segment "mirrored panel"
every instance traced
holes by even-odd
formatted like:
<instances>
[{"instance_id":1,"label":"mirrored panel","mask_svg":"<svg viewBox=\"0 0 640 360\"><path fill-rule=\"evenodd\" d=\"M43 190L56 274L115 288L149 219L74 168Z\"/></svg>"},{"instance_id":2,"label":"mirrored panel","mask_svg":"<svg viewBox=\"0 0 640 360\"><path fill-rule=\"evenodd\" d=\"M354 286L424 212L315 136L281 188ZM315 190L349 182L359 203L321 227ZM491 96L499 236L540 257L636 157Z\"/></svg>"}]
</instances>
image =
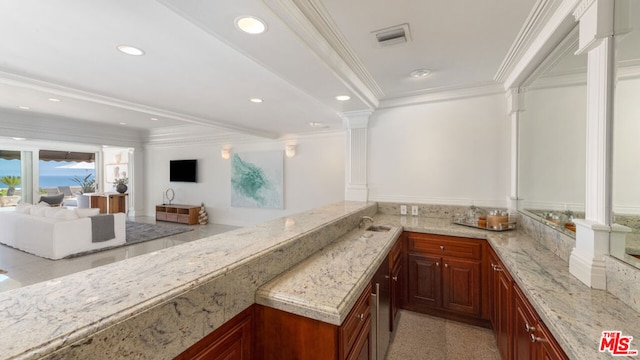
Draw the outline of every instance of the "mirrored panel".
<instances>
[{"instance_id":1,"label":"mirrored panel","mask_svg":"<svg viewBox=\"0 0 640 360\"><path fill-rule=\"evenodd\" d=\"M574 55L578 47L578 30L576 26L555 49L523 85L523 95L524 110L521 114L519 124L518 195L520 199L519 210L575 238L575 225L572 219L584 217L585 188L587 68L587 55Z\"/></svg>"},{"instance_id":2,"label":"mirrored panel","mask_svg":"<svg viewBox=\"0 0 640 360\"><path fill-rule=\"evenodd\" d=\"M615 37L616 81L614 93L613 138L613 161L612 194L613 223L621 227L613 227L622 231L617 234L612 234L610 251L612 255L640 268L640 208L640 0L629 1L616 1L616 15L615 19L616 29Z\"/></svg>"}]
</instances>

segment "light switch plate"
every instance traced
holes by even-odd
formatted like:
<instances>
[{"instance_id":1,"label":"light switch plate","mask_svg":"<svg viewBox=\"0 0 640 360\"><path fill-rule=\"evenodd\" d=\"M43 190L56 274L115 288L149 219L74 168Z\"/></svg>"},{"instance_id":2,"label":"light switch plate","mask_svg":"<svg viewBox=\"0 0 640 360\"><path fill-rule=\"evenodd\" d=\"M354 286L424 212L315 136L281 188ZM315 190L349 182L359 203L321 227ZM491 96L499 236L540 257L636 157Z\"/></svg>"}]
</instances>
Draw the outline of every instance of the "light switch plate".
<instances>
[{"instance_id":1,"label":"light switch plate","mask_svg":"<svg viewBox=\"0 0 640 360\"><path fill-rule=\"evenodd\" d=\"M413 205L411 208L411 212L413 216L417 216L419 215L418 212L418 206Z\"/></svg>"},{"instance_id":2,"label":"light switch plate","mask_svg":"<svg viewBox=\"0 0 640 360\"><path fill-rule=\"evenodd\" d=\"M400 205L400 215L407 215L407 205Z\"/></svg>"}]
</instances>

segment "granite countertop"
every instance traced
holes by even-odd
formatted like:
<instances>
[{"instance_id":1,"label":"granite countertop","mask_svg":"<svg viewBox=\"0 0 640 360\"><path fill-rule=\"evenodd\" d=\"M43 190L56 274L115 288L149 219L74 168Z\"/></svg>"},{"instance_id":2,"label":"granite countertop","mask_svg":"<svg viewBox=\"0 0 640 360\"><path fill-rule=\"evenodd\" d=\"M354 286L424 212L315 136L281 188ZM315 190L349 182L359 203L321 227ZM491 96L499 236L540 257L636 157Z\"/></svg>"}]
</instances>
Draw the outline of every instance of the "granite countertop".
<instances>
[{"instance_id":1,"label":"granite countertop","mask_svg":"<svg viewBox=\"0 0 640 360\"><path fill-rule=\"evenodd\" d=\"M598 351L602 331L616 330L640 340L640 314L606 291L591 289L572 276L568 270L568 264L521 230L497 232L455 224L449 219L386 215L378 214L374 217L376 225L388 225L401 230L471 238L486 239L501 259L513 278L566 353L572 359L610 359L609 355ZM362 231L353 231L260 289L256 297L258 303L294 313L339 325L346 315L353 303L373 274L393 243L393 239L375 238L365 242L361 237ZM355 264L351 264L355 253L367 254Z\"/></svg>"},{"instance_id":2,"label":"granite countertop","mask_svg":"<svg viewBox=\"0 0 640 360\"><path fill-rule=\"evenodd\" d=\"M611 355L599 352L599 342L603 331L618 330L625 335L640 339L640 314L611 294L603 290L591 289L569 273L569 265L522 230L496 232L453 224L450 219L421 218L387 215L377 215L376 222L402 225L406 231L412 231L473 238L486 238L518 285L566 353L572 359L610 359ZM632 345L637 350L640 345L636 340Z\"/></svg>"},{"instance_id":3,"label":"granite countertop","mask_svg":"<svg viewBox=\"0 0 640 360\"><path fill-rule=\"evenodd\" d=\"M254 302L254 295L258 287L305 259L355 227L361 215L374 215L376 203L341 202L297 214L146 254L48 281L4 292L0 296L0 359L78 358L111 359L125 356L142 358L151 356L170 359Z\"/></svg>"},{"instance_id":4,"label":"granite countertop","mask_svg":"<svg viewBox=\"0 0 640 360\"><path fill-rule=\"evenodd\" d=\"M387 232L375 232L358 229L352 231L321 250L302 263L294 267L259 289L256 294L256 303L339 326L344 320L355 303L402 232L401 227L395 226Z\"/></svg>"}]
</instances>

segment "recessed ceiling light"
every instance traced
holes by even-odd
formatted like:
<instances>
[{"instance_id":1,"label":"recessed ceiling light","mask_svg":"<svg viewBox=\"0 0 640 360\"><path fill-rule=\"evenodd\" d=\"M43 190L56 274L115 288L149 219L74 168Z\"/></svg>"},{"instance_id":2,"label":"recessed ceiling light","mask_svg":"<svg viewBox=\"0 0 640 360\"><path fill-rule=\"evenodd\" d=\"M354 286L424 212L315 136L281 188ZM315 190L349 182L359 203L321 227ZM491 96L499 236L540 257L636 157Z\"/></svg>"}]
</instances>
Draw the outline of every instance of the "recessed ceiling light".
<instances>
[{"instance_id":1,"label":"recessed ceiling light","mask_svg":"<svg viewBox=\"0 0 640 360\"><path fill-rule=\"evenodd\" d=\"M258 98L253 98L249 99L250 102L255 103L262 103L263 101L262 99Z\"/></svg>"},{"instance_id":2,"label":"recessed ceiling light","mask_svg":"<svg viewBox=\"0 0 640 360\"><path fill-rule=\"evenodd\" d=\"M27 106L18 106L20 109L24 110L28 110L31 108Z\"/></svg>"},{"instance_id":3,"label":"recessed ceiling light","mask_svg":"<svg viewBox=\"0 0 640 360\"><path fill-rule=\"evenodd\" d=\"M49 101L54 102L59 102L62 100L55 98L48 98Z\"/></svg>"},{"instance_id":4,"label":"recessed ceiling light","mask_svg":"<svg viewBox=\"0 0 640 360\"><path fill-rule=\"evenodd\" d=\"M340 96L336 96L336 100L341 101L346 101L350 100L350 96L346 95L338 95Z\"/></svg>"},{"instance_id":5,"label":"recessed ceiling light","mask_svg":"<svg viewBox=\"0 0 640 360\"><path fill-rule=\"evenodd\" d=\"M26 140L26 138L22 137L12 137L13 140L20 141Z\"/></svg>"},{"instance_id":6,"label":"recessed ceiling light","mask_svg":"<svg viewBox=\"0 0 640 360\"><path fill-rule=\"evenodd\" d=\"M266 32L266 24L261 20L257 18L250 16L244 16L236 19L235 23L238 28L243 31L250 34L260 34Z\"/></svg>"},{"instance_id":7,"label":"recessed ceiling light","mask_svg":"<svg viewBox=\"0 0 640 360\"><path fill-rule=\"evenodd\" d=\"M322 128L329 127L325 124L320 122L311 122L310 121L309 126L316 128Z\"/></svg>"},{"instance_id":8,"label":"recessed ceiling light","mask_svg":"<svg viewBox=\"0 0 640 360\"><path fill-rule=\"evenodd\" d=\"M412 78L423 78L428 76L431 74L431 70L425 69L418 69L413 71L408 75Z\"/></svg>"},{"instance_id":9,"label":"recessed ceiling light","mask_svg":"<svg viewBox=\"0 0 640 360\"><path fill-rule=\"evenodd\" d=\"M158 121L158 118L152 117L149 119L152 121Z\"/></svg>"},{"instance_id":10,"label":"recessed ceiling light","mask_svg":"<svg viewBox=\"0 0 640 360\"><path fill-rule=\"evenodd\" d=\"M146 53L142 50L133 46L127 45L119 45L115 48L117 48L117 50L125 54L136 56L141 56L145 54Z\"/></svg>"},{"instance_id":11,"label":"recessed ceiling light","mask_svg":"<svg viewBox=\"0 0 640 360\"><path fill-rule=\"evenodd\" d=\"M120 125L127 125L127 123L125 122L120 122Z\"/></svg>"}]
</instances>

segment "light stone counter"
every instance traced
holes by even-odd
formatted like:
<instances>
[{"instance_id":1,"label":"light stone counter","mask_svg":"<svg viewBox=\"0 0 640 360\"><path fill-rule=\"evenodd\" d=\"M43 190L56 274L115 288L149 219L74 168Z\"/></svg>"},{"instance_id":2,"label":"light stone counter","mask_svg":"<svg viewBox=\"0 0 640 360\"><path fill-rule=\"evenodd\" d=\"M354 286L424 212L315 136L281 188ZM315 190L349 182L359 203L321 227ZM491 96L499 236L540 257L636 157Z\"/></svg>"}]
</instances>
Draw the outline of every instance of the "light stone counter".
<instances>
[{"instance_id":1,"label":"light stone counter","mask_svg":"<svg viewBox=\"0 0 640 360\"><path fill-rule=\"evenodd\" d=\"M0 359L145 359L170 359L252 304L257 288L358 226L361 216L376 214L376 203L342 202L257 225L240 229L41 283L0 293Z\"/></svg>"},{"instance_id":2,"label":"light stone counter","mask_svg":"<svg viewBox=\"0 0 640 360\"><path fill-rule=\"evenodd\" d=\"M402 227L394 226L387 232L374 232L358 229L351 232L321 250L309 258L260 288L256 294L256 303L339 326L344 320L360 295L364 290L402 232Z\"/></svg>"},{"instance_id":3,"label":"light stone counter","mask_svg":"<svg viewBox=\"0 0 640 360\"><path fill-rule=\"evenodd\" d=\"M403 230L475 238L486 238L503 262L518 285L564 350L571 359L612 359L611 353L599 353L599 344L602 331L619 330L626 336L633 336L631 349L640 350L640 314L606 291L591 289L569 273L568 264L545 247L521 230L496 232L468 227L451 223L449 219L410 217L387 215L379 215L375 217L377 223L385 223L405 226Z\"/></svg>"}]
</instances>

